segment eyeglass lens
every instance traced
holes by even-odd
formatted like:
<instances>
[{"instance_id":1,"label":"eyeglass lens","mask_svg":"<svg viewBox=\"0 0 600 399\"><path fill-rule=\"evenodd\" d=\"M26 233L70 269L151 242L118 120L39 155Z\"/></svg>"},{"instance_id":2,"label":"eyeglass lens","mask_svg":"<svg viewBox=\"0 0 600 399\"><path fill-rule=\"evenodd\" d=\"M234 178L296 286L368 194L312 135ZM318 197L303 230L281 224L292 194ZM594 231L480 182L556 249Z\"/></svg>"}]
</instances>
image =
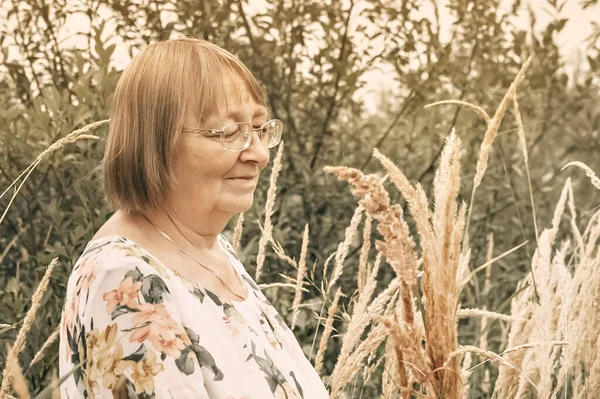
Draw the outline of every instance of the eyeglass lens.
<instances>
[{"instance_id":1,"label":"eyeglass lens","mask_svg":"<svg viewBox=\"0 0 600 399\"><path fill-rule=\"evenodd\" d=\"M224 130L222 139L223 145L226 149L233 150L241 150L251 142L254 128L252 125L244 123L237 123L227 126ZM266 122L268 123L263 126L261 131L259 131L259 136L264 146L270 148L278 144L280 140L282 131L282 123L277 120Z\"/></svg>"}]
</instances>

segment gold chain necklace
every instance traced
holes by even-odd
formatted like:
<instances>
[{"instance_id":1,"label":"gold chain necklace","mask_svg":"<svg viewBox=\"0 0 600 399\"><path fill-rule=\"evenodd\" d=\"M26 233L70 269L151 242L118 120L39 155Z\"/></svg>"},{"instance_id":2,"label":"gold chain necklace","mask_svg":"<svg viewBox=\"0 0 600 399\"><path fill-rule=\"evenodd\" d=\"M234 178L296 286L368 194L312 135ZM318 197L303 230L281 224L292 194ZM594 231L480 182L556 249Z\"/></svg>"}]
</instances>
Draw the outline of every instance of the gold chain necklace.
<instances>
[{"instance_id":1,"label":"gold chain necklace","mask_svg":"<svg viewBox=\"0 0 600 399\"><path fill-rule=\"evenodd\" d=\"M208 270L219 279L224 286L234 295L244 301L246 300L246 298L236 293L215 271L203 264L195 258L187 253L168 235L153 222L145 215L143 215L145 219L157 229L159 233L174 245L181 252L186 256L201 266ZM248 291L243 282L241 282L246 296L248 295ZM182 234L188 243L190 241ZM184 277L180 274L173 270L177 274L181 277ZM181 232L175 224L175 226L181 234ZM227 257L230 263L231 264L229 257ZM173 222L170 216L167 214L171 220ZM237 271L235 275L238 275ZM232 265L232 267L236 267Z\"/></svg>"}]
</instances>

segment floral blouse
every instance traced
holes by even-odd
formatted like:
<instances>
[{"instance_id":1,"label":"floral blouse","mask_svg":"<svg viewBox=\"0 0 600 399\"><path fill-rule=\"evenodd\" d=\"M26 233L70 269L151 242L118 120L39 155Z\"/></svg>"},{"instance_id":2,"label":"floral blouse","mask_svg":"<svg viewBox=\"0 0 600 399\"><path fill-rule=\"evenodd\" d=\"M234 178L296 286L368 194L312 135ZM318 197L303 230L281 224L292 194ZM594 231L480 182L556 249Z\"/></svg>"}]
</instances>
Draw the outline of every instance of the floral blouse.
<instances>
[{"instance_id":1,"label":"floral blouse","mask_svg":"<svg viewBox=\"0 0 600 399\"><path fill-rule=\"evenodd\" d=\"M306 357L293 334L244 268L227 240L221 234L218 241L248 290L248 298L242 302L223 300L210 291L183 278L128 238L113 235L91 240L78 260L69 279L66 300L61 319L59 369L64 382L60 386L62 399L97 398L244 399L324 399L329 397L323 383Z\"/></svg>"}]
</instances>

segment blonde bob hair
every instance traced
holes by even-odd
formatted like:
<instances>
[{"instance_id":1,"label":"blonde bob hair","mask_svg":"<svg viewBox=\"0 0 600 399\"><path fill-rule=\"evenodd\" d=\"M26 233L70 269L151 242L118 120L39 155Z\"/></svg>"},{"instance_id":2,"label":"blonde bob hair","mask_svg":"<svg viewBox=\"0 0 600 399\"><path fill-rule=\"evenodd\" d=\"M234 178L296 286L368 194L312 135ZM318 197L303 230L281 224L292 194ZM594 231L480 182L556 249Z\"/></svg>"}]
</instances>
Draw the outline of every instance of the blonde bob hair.
<instances>
[{"instance_id":1,"label":"blonde bob hair","mask_svg":"<svg viewBox=\"0 0 600 399\"><path fill-rule=\"evenodd\" d=\"M218 46L201 39L189 37L158 42L150 45L136 56L120 77L115 90L103 163L103 182L105 202L110 211L140 212L161 206L171 188L177 184L171 173L171 161L186 116L190 109L201 123L216 110L224 99L223 73L234 73L245 83L247 91L257 104L267 107L264 93L256 79L245 65L229 52Z\"/></svg>"}]
</instances>

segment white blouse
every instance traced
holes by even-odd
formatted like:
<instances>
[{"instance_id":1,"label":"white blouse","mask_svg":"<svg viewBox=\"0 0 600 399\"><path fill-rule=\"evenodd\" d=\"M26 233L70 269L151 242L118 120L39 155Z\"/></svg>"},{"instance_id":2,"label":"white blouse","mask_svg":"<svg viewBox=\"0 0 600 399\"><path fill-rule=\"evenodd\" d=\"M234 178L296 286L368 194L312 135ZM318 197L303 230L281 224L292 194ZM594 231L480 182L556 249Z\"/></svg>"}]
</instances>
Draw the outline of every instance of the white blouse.
<instances>
[{"instance_id":1,"label":"white blouse","mask_svg":"<svg viewBox=\"0 0 600 399\"><path fill-rule=\"evenodd\" d=\"M91 240L78 260L69 279L65 306L62 315L60 329L60 375L67 378L61 386L61 397L65 399L123 397L116 392L126 392L127 398L257 399L326 399L328 395L326 388L303 352L292 332L241 264L229 242L220 234L219 243L247 288L248 296L244 302L226 301L206 289L183 278L128 238L114 235Z\"/></svg>"}]
</instances>

